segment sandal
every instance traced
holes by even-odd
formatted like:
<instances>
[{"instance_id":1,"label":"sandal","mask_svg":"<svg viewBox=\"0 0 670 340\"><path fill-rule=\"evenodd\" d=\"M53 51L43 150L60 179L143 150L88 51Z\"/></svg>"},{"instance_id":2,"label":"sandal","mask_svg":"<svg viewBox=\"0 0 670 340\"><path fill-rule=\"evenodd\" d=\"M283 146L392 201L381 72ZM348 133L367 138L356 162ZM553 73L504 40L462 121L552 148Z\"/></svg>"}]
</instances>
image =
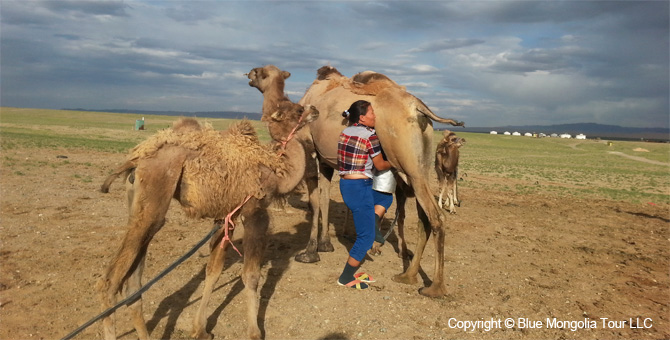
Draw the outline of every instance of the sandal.
<instances>
[{"instance_id":1,"label":"sandal","mask_svg":"<svg viewBox=\"0 0 670 340\"><path fill-rule=\"evenodd\" d=\"M359 281L366 283L373 283L377 281L370 275L366 273L362 272L358 273L353 276Z\"/></svg>"},{"instance_id":2,"label":"sandal","mask_svg":"<svg viewBox=\"0 0 670 340\"><path fill-rule=\"evenodd\" d=\"M337 282L337 284L341 286L344 286L357 289L358 290L363 290L368 288L369 286L364 282L360 280L355 280L348 282L350 283L344 284L340 283L338 279Z\"/></svg>"}]
</instances>

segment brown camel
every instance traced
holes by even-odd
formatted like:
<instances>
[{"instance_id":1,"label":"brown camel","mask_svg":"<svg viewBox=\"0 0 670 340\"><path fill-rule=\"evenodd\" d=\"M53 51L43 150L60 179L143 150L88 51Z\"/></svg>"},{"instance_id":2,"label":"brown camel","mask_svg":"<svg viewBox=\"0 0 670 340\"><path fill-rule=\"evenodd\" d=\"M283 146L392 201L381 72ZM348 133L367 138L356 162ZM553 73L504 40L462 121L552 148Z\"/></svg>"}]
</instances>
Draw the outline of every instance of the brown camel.
<instances>
[{"instance_id":1,"label":"brown camel","mask_svg":"<svg viewBox=\"0 0 670 340\"><path fill-rule=\"evenodd\" d=\"M307 263L318 262L320 258L317 252L330 252L334 251L328 231L328 218L327 213L321 218L323 223L319 224L319 202L329 202L329 197L319 197L318 185L319 181L319 165L315 158L316 150L308 128L299 131L299 138L303 143L307 157L306 161L305 182L308 192L310 209L312 213L311 230L311 237L305 252L296 255L295 261ZM284 102L290 101L288 97L284 92L285 81L291 74L272 65L267 66L252 69L247 75L250 80L249 85L256 88L263 94L262 115L261 121L267 121L269 116L275 111L277 106Z\"/></svg>"},{"instance_id":2,"label":"brown camel","mask_svg":"<svg viewBox=\"0 0 670 340\"><path fill-rule=\"evenodd\" d=\"M385 75L369 71L360 73L349 79L332 67L324 66L317 71L317 78L308 89L299 103L314 105L320 112L320 117L309 125L311 135L318 155L319 166L320 210L322 224L320 234L328 234L328 213L330 192L330 184L337 162L337 142L339 135L346 125L346 121L340 114L358 99L371 101L377 115L376 130L387 157L395 169L396 173L405 185L400 185L396 193L399 216L399 233L403 255L407 254L406 243L403 236L404 203L408 195L416 195L418 211L422 226L419 230L419 240L414 258L405 272L394 277L395 281L410 284L418 283L417 277L421 256L431 232L436 236L436 251L435 278L430 286L421 290L422 294L435 297L446 294L443 277L444 247L444 225L446 218L431 191L428 180L434 157L432 121L460 126L464 123L438 117L419 99L407 92L405 88L395 83ZM309 255L318 249L315 245L318 236L313 229L304 258L315 260L319 257ZM270 65L262 69L276 68Z\"/></svg>"},{"instance_id":3,"label":"brown camel","mask_svg":"<svg viewBox=\"0 0 670 340\"><path fill-rule=\"evenodd\" d=\"M435 169L440 190L438 205L443 208L443 196L445 192L447 193L445 203L448 211L453 214L455 213L455 206L460 206L460 202L458 198L457 181L458 173L459 151L460 147L467 141L463 138L458 137L452 131L446 130L443 133L443 139L437 144L435 159Z\"/></svg>"},{"instance_id":4,"label":"brown camel","mask_svg":"<svg viewBox=\"0 0 670 340\"><path fill-rule=\"evenodd\" d=\"M159 132L134 148L128 160L105 181L101 190L107 192L112 181L120 175L124 174L128 188L129 206L128 230L120 247L98 285L104 310L114 304L116 295L124 291L130 295L139 289L145 258L150 241L165 223L165 216L172 198L176 199L190 218L234 219L241 217L245 228L243 241L244 261L242 274L248 309L248 337L255 339L261 338L261 331L258 325L259 298L258 293L259 278L269 219L267 208L271 201L292 191L303 179L305 167L305 152L300 141L289 137L295 127L299 129L319 115L317 110L290 103L281 104L269 118L269 132L275 143L262 145L249 121L243 120L222 133L214 130L209 126L202 127L194 119L183 119L175 123L174 127ZM232 232L231 228L223 227L214 236L210 244L211 252L207 267L202 299L193 323L192 337L210 339L206 331L205 311L215 284L224 266L224 257ZM135 328L140 339L149 338L142 312L141 298L130 306ZM111 316L103 320L105 339L115 339L114 321ZM234 210L247 199L238 211Z\"/></svg>"}]
</instances>

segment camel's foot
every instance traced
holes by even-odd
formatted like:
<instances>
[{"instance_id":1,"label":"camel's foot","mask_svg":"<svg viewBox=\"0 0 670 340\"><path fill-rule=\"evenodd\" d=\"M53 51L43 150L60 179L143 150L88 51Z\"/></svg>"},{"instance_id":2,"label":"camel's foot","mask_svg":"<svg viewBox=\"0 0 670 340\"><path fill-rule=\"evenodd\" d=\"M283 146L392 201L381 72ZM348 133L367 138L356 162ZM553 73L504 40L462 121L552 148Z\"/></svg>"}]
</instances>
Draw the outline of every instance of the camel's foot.
<instances>
[{"instance_id":1,"label":"camel's foot","mask_svg":"<svg viewBox=\"0 0 670 340\"><path fill-rule=\"evenodd\" d=\"M408 284L414 284L418 283L418 279L417 279L416 275L408 275L407 273L404 273L393 276L392 280L399 283Z\"/></svg>"},{"instance_id":2,"label":"camel's foot","mask_svg":"<svg viewBox=\"0 0 670 340\"><path fill-rule=\"evenodd\" d=\"M304 252L295 256L295 261L303 263L314 263L320 261L320 258L317 252L310 253L308 252Z\"/></svg>"},{"instance_id":3,"label":"camel's foot","mask_svg":"<svg viewBox=\"0 0 670 340\"><path fill-rule=\"evenodd\" d=\"M331 240L326 240L328 241L319 242L317 249L318 252L334 252L334 247L330 241Z\"/></svg>"},{"instance_id":4,"label":"camel's foot","mask_svg":"<svg viewBox=\"0 0 670 340\"><path fill-rule=\"evenodd\" d=\"M422 288L418 291L421 295L433 298L441 297L446 295L447 293L446 287L442 284L438 284L434 283L431 286Z\"/></svg>"},{"instance_id":5,"label":"camel's foot","mask_svg":"<svg viewBox=\"0 0 670 340\"><path fill-rule=\"evenodd\" d=\"M413 257L413 253L410 251L406 249L402 250L402 248L398 254L398 257L404 259L411 260Z\"/></svg>"},{"instance_id":6,"label":"camel's foot","mask_svg":"<svg viewBox=\"0 0 670 340\"><path fill-rule=\"evenodd\" d=\"M255 340L259 340L262 338L260 329L257 328L259 327L249 327L248 332L249 339Z\"/></svg>"},{"instance_id":7,"label":"camel's foot","mask_svg":"<svg viewBox=\"0 0 670 340\"><path fill-rule=\"evenodd\" d=\"M191 338L201 340L212 340L213 338L213 334L209 333L208 333L202 329L200 330L193 330L191 334Z\"/></svg>"}]
</instances>

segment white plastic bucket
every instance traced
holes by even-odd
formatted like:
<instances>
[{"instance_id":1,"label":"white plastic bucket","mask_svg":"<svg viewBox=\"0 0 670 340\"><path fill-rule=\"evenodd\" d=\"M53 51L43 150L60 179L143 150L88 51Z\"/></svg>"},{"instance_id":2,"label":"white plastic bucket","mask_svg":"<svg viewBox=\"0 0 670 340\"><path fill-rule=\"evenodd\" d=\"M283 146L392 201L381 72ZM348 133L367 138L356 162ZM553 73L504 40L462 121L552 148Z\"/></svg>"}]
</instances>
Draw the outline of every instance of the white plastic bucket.
<instances>
[{"instance_id":1,"label":"white plastic bucket","mask_svg":"<svg viewBox=\"0 0 670 340\"><path fill-rule=\"evenodd\" d=\"M396 181L394 176L391 170L378 171L375 171L373 175L373 182L372 189L381 192L390 193L394 193L396 188Z\"/></svg>"}]
</instances>

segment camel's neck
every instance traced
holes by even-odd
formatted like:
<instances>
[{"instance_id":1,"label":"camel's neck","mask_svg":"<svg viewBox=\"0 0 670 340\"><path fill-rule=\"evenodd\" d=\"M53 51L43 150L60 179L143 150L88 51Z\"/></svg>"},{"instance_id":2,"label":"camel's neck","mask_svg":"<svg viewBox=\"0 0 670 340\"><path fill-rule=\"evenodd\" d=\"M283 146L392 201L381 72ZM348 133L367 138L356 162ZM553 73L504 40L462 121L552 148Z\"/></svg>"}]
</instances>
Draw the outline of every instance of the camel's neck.
<instances>
[{"instance_id":1,"label":"camel's neck","mask_svg":"<svg viewBox=\"0 0 670 340\"><path fill-rule=\"evenodd\" d=\"M283 152L282 161L283 159L284 165L285 173L279 175L280 179L278 183L278 194L286 194L294 190L296 186L300 183L304 176L306 163L305 152L303 147L299 140L293 138L286 143Z\"/></svg>"},{"instance_id":2,"label":"camel's neck","mask_svg":"<svg viewBox=\"0 0 670 340\"><path fill-rule=\"evenodd\" d=\"M278 103L283 100L288 99L284 92L284 86L282 85L280 86L274 86L267 89L263 94L264 99L262 109L263 116L272 114L277 108Z\"/></svg>"}]
</instances>

